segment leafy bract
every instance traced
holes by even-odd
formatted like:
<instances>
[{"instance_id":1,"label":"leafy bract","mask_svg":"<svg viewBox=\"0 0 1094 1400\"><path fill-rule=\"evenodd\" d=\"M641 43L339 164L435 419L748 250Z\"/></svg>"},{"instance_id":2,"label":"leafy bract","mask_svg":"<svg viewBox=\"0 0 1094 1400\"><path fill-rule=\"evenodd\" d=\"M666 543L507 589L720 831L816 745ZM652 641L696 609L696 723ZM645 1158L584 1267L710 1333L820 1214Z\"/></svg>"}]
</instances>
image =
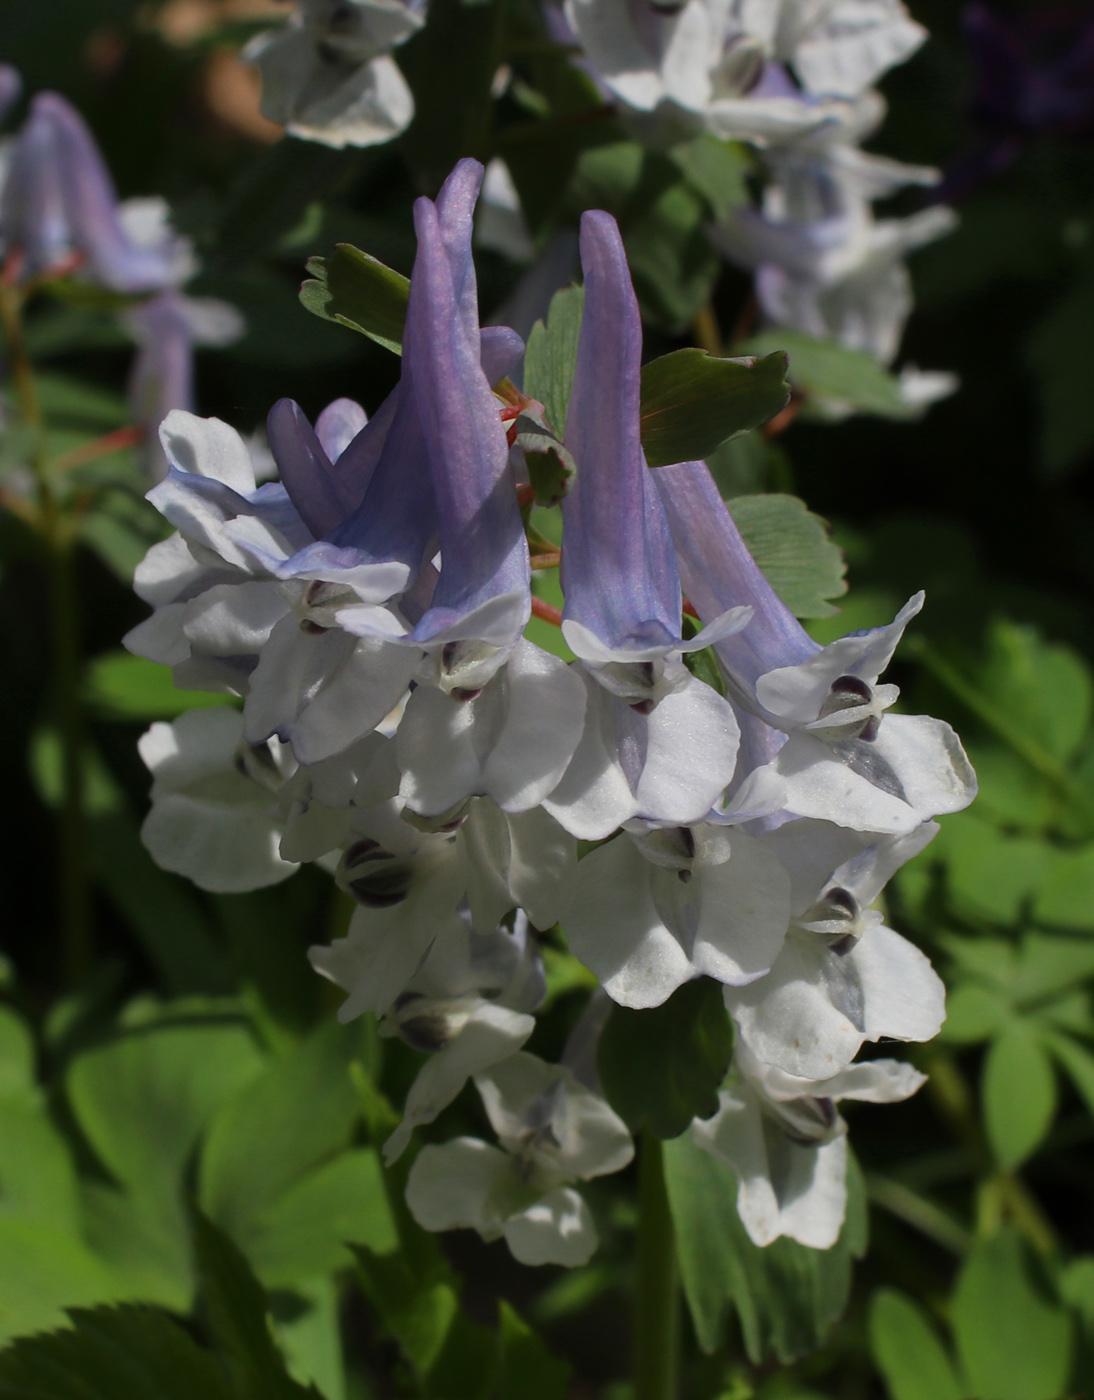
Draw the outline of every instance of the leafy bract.
<instances>
[{"instance_id":1,"label":"leafy bract","mask_svg":"<svg viewBox=\"0 0 1094 1400\"><path fill-rule=\"evenodd\" d=\"M789 357L788 378L793 386L815 403L822 414L843 414L854 412L899 419L914 416L903 395L899 381L869 355L828 340L817 340L797 332L779 329L764 332L733 348L740 353L765 356L777 350L785 351Z\"/></svg>"},{"instance_id":2,"label":"leafy bract","mask_svg":"<svg viewBox=\"0 0 1094 1400\"><path fill-rule=\"evenodd\" d=\"M673 1138L684 1132L694 1117L710 1118L718 1109L718 1090L728 1070L733 1046L732 1026L725 1008L720 986L710 979L702 978L682 985L663 1005L641 1011L614 1005L599 1041L598 1064L603 1090L610 1104L635 1133L645 1127L658 1138Z\"/></svg>"},{"instance_id":3,"label":"leafy bract","mask_svg":"<svg viewBox=\"0 0 1094 1400\"><path fill-rule=\"evenodd\" d=\"M311 257L306 267L313 276L301 285L300 299L305 308L324 319L331 320L360 332L396 354L400 354L410 285L408 279L365 252L346 243L339 243L330 258Z\"/></svg>"},{"instance_id":4,"label":"leafy bract","mask_svg":"<svg viewBox=\"0 0 1094 1400\"><path fill-rule=\"evenodd\" d=\"M739 496L727 504L745 542L759 567L784 604L799 618L827 617L839 612L827 600L844 595L847 589L843 553L830 537L826 522L809 511L799 498L781 494Z\"/></svg>"},{"instance_id":5,"label":"leafy bract","mask_svg":"<svg viewBox=\"0 0 1094 1400\"><path fill-rule=\"evenodd\" d=\"M543 404L546 422L560 439L564 433L569 400L572 389L576 363L577 348L584 308L584 287L571 286L556 292L551 301L546 321L538 321L529 335L525 354L524 373L524 393Z\"/></svg>"},{"instance_id":6,"label":"leafy bract","mask_svg":"<svg viewBox=\"0 0 1094 1400\"><path fill-rule=\"evenodd\" d=\"M784 1237L762 1249L751 1242L736 1212L737 1179L732 1170L684 1135L664 1145L665 1170L682 1285L701 1348L711 1354L722 1343L730 1313L736 1310L748 1358L758 1365L772 1352L784 1364L819 1345L846 1305L851 1281L851 1257L860 1257L866 1248L864 1194L858 1169L852 1162L848 1176L849 1200L844 1226L838 1241L830 1250L813 1250Z\"/></svg>"},{"instance_id":7,"label":"leafy bract","mask_svg":"<svg viewBox=\"0 0 1094 1400\"><path fill-rule=\"evenodd\" d=\"M687 347L649 362L642 369L641 425L643 450L651 468L707 457L725 441L762 424L779 412L788 402L790 391L786 381L787 363L785 353L775 352L765 356L734 359L713 357L701 349Z\"/></svg>"}]
</instances>

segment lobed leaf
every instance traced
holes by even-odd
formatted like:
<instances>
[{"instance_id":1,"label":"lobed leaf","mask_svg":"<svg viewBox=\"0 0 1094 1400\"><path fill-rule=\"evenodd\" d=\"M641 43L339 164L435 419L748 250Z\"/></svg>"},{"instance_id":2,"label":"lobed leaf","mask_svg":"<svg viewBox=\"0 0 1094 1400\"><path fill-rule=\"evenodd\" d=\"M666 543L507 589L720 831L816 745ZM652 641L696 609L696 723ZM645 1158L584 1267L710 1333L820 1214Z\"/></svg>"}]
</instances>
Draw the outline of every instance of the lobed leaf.
<instances>
[{"instance_id":1,"label":"lobed leaf","mask_svg":"<svg viewBox=\"0 0 1094 1400\"><path fill-rule=\"evenodd\" d=\"M641 425L643 447L649 466L656 467L707 457L726 441L759 425L779 413L789 400L786 353L778 351L762 357L717 358L698 348L685 348L651 361L642 367Z\"/></svg>"},{"instance_id":2,"label":"lobed leaf","mask_svg":"<svg viewBox=\"0 0 1094 1400\"><path fill-rule=\"evenodd\" d=\"M363 334L396 354L400 354L410 285L409 279L361 250L347 243L339 243L330 258L311 257L306 266L313 277L302 284L299 295L304 307L321 318L337 322Z\"/></svg>"}]
</instances>

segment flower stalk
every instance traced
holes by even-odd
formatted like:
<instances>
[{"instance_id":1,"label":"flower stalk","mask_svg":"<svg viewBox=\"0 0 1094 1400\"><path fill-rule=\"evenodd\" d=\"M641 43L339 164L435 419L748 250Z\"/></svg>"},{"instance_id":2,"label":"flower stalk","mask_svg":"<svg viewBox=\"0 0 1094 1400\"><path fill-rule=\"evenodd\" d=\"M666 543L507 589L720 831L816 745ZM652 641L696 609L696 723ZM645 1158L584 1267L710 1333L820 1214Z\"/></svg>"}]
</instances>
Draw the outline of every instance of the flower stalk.
<instances>
[{"instance_id":1,"label":"flower stalk","mask_svg":"<svg viewBox=\"0 0 1094 1400\"><path fill-rule=\"evenodd\" d=\"M636 1264L636 1284L633 1320L632 1365L634 1400L674 1400L677 1390L679 1356L679 1284L673 1225L665 1182L662 1141L647 1132L642 1137L639 1156L639 1213Z\"/></svg>"}]
</instances>

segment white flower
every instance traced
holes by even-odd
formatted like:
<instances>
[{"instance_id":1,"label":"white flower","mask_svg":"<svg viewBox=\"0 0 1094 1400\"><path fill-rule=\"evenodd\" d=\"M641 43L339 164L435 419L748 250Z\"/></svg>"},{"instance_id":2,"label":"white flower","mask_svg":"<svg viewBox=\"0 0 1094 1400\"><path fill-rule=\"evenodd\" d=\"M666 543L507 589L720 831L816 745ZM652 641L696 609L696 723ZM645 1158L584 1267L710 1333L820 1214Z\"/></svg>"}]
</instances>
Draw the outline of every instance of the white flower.
<instances>
[{"instance_id":1,"label":"white flower","mask_svg":"<svg viewBox=\"0 0 1094 1400\"><path fill-rule=\"evenodd\" d=\"M535 256L535 248L522 212L518 195L507 166L503 160L496 157L487 165L476 217L475 241L478 246L496 251L515 263L529 263Z\"/></svg>"},{"instance_id":2,"label":"white flower","mask_svg":"<svg viewBox=\"0 0 1094 1400\"><path fill-rule=\"evenodd\" d=\"M571 950L595 974L614 1001L635 1008L660 1005L684 982L704 974L731 985L743 985L768 972L777 957L789 922L789 879L781 863L759 841L739 830L703 824L691 827L653 829L642 835L623 834L586 856L579 864L563 922Z\"/></svg>"},{"instance_id":3,"label":"white flower","mask_svg":"<svg viewBox=\"0 0 1094 1400\"><path fill-rule=\"evenodd\" d=\"M543 1001L545 986L542 963L526 917L518 912L512 933L502 926L485 935L477 935L466 924L462 934L434 944L417 973L381 1022L381 1034L398 1035L415 1048L432 1052L407 1094L403 1120L384 1145L384 1158L389 1165L404 1151L416 1126L431 1122L457 1096L469 1078L483 1072L519 1051L535 1027L532 1013Z\"/></svg>"},{"instance_id":4,"label":"white flower","mask_svg":"<svg viewBox=\"0 0 1094 1400\"><path fill-rule=\"evenodd\" d=\"M302 0L284 28L257 37L245 51L245 57L256 65L263 76L262 111L266 118L285 126L291 135L336 147L372 145L392 139L408 126L414 114L413 96L388 51L412 36L424 23L419 7L394 0Z\"/></svg>"},{"instance_id":5,"label":"white flower","mask_svg":"<svg viewBox=\"0 0 1094 1400\"><path fill-rule=\"evenodd\" d=\"M922 952L885 925L880 911L869 908L892 873L924 848L940 828L929 822L907 836L877 839L823 822L800 818L761 838L769 851L776 853L791 877L792 928L769 974L746 987L725 987L725 1003L737 1026L738 1040L762 1062L804 1079L827 1079L850 1063L866 1040L924 1041L936 1035L944 1018L944 986Z\"/></svg>"},{"instance_id":6,"label":"white flower","mask_svg":"<svg viewBox=\"0 0 1094 1400\"><path fill-rule=\"evenodd\" d=\"M633 1144L625 1126L604 1100L579 1084L568 1071L521 1052L475 1081L504 1151L470 1137L423 1149L411 1169L405 1198L417 1222L432 1231L466 1227L475 1228L486 1241L504 1236L514 1257L526 1264L556 1263L572 1267L586 1263L596 1248L598 1234L584 1200L566 1183L618 1171L633 1158Z\"/></svg>"},{"instance_id":7,"label":"white flower","mask_svg":"<svg viewBox=\"0 0 1094 1400\"><path fill-rule=\"evenodd\" d=\"M764 1247L784 1234L811 1248L827 1249L837 1241L846 1209L846 1127L834 1105L844 1098L883 1103L907 1099L926 1079L910 1066L885 1059L852 1066L824 1081L795 1078L760 1063L742 1046L735 1053L736 1078L719 1094L720 1110L708 1121L695 1120L689 1130L695 1143L729 1165L739 1177L737 1210L753 1243Z\"/></svg>"},{"instance_id":8,"label":"white flower","mask_svg":"<svg viewBox=\"0 0 1094 1400\"><path fill-rule=\"evenodd\" d=\"M140 755L153 775L152 806L140 830L143 842L160 867L187 876L201 888L219 893L236 893L282 882L299 867L278 854L281 831L276 793L294 766L291 755L275 741L254 748L244 742L242 716L234 709L212 708L190 711L171 723L157 722L139 740Z\"/></svg>"}]
</instances>

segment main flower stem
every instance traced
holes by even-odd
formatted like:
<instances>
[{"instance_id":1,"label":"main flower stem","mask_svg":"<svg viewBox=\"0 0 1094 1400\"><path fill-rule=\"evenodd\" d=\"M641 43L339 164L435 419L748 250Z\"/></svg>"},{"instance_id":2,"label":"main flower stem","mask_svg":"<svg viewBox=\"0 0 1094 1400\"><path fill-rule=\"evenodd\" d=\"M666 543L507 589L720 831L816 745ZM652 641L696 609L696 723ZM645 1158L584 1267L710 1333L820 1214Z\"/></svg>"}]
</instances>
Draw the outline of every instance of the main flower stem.
<instances>
[{"instance_id":1,"label":"main flower stem","mask_svg":"<svg viewBox=\"0 0 1094 1400\"><path fill-rule=\"evenodd\" d=\"M676 1400L679 1338L679 1290L673 1226L665 1182L662 1142L647 1132L641 1137L639 1164L639 1211L632 1355L634 1400Z\"/></svg>"},{"instance_id":2,"label":"main flower stem","mask_svg":"<svg viewBox=\"0 0 1094 1400\"><path fill-rule=\"evenodd\" d=\"M55 714L61 749L61 801L58 837L58 889L60 934L65 977L70 982L85 974L92 961L90 909L87 880L83 784L84 744L79 688L81 658L78 596L72 535L57 498L46 462L44 424L30 357L23 334L21 290L6 277L0 278L0 315L7 343L8 357L22 419L31 434L30 456L37 497L35 524L45 552L52 630L52 665Z\"/></svg>"}]
</instances>

